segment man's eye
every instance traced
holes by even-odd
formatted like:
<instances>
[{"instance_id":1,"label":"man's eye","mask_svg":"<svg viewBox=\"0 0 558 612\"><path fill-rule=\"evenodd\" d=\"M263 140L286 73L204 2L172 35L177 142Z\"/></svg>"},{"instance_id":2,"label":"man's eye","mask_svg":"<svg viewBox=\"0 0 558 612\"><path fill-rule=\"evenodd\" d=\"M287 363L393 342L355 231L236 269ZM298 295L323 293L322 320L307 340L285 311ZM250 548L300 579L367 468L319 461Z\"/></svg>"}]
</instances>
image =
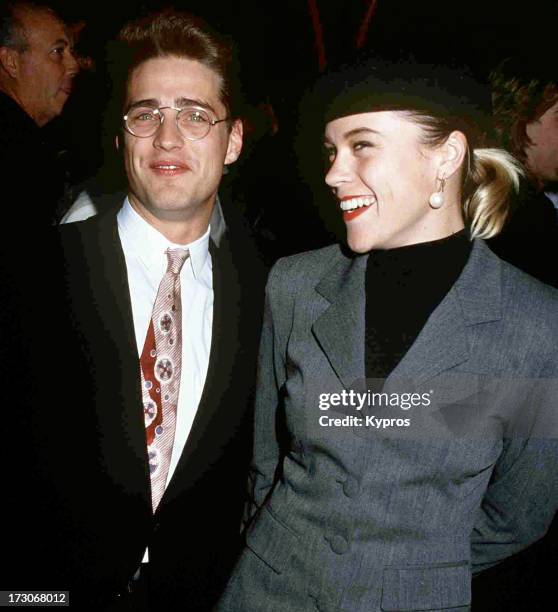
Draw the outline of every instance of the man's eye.
<instances>
[{"instance_id":1,"label":"man's eye","mask_svg":"<svg viewBox=\"0 0 558 612\"><path fill-rule=\"evenodd\" d=\"M149 122L158 121L158 117L157 117L152 109L137 109L131 113L130 118L131 122Z\"/></svg>"},{"instance_id":2,"label":"man's eye","mask_svg":"<svg viewBox=\"0 0 558 612\"><path fill-rule=\"evenodd\" d=\"M182 120L188 123L205 123L209 122L209 117L204 113L200 111L187 111L181 114Z\"/></svg>"},{"instance_id":3,"label":"man's eye","mask_svg":"<svg viewBox=\"0 0 558 612\"><path fill-rule=\"evenodd\" d=\"M58 58L62 57L64 53L65 49L64 47L60 47L52 50L51 53Z\"/></svg>"}]
</instances>

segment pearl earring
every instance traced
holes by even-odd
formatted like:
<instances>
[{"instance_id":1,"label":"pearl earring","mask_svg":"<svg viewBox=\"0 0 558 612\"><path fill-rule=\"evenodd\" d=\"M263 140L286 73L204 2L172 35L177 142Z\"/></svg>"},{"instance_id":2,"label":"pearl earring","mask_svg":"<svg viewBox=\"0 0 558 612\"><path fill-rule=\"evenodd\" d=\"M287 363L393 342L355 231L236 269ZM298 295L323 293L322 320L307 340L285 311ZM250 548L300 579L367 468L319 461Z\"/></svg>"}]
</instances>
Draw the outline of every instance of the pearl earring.
<instances>
[{"instance_id":1,"label":"pearl earring","mask_svg":"<svg viewBox=\"0 0 558 612\"><path fill-rule=\"evenodd\" d=\"M446 181L446 180L443 176L440 180L440 187L439 191L431 194L429 201L430 206L434 209L438 209L442 207L444 203L444 198L443 193Z\"/></svg>"}]
</instances>

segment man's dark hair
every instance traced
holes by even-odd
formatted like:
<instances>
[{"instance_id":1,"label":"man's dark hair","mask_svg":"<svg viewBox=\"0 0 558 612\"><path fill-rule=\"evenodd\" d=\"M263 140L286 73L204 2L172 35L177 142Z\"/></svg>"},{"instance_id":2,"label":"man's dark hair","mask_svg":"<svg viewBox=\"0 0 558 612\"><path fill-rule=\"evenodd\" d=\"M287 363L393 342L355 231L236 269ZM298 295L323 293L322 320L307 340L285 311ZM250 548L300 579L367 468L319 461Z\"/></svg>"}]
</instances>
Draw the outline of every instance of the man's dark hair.
<instances>
[{"instance_id":1,"label":"man's dark hair","mask_svg":"<svg viewBox=\"0 0 558 612\"><path fill-rule=\"evenodd\" d=\"M221 78L220 98L230 117L235 117L235 109L233 105L233 90L236 90L236 83L232 47L225 38L216 33L201 19L187 13L171 10L170 9L127 23L120 32L116 44L112 47L111 71L116 94L122 107L126 86L134 69L147 60L160 57L173 56L195 60L215 72Z\"/></svg>"},{"instance_id":2,"label":"man's dark hair","mask_svg":"<svg viewBox=\"0 0 558 612\"><path fill-rule=\"evenodd\" d=\"M526 131L527 125L537 120L552 106L558 101L558 79L553 62L551 67L547 65L547 58L554 55L541 54L538 58L535 53L528 56L519 56L507 58L492 71L490 76L495 129L502 146L514 155L525 165L526 159L526 150L531 143Z\"/></svg>"}]
</instances>

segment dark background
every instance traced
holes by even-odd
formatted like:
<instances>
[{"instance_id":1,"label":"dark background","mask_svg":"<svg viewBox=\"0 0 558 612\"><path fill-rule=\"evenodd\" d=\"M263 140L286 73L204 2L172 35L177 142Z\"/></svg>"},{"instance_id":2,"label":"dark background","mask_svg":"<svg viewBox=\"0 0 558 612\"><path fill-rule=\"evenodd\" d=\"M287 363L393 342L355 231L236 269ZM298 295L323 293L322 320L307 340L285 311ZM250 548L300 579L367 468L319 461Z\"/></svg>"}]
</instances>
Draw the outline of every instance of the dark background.
<instances>
[{"instance_id":1,"label":"dark background","mask_svg":"<svg viewBox=\"0 0 558 612\"><path fill-rule=\"evenodd\" d=\"M262 113L252 112L243 158L232 172L254 216L265 209L268 224L281 240L286 225L293 250L312 248L331 241L332 233L324 232L323 215L315 215L318 206L325 210L326 227L334 233L339 227L329 213L336 214L319 175L318 165L300 164L300 159L319 159L321 142L304 143L294 150L301 123L299 103L304 90L314 81L325 61L331 66L355 52L357 36L372 0L285 0L281 2L204 0L177 1L172 6L200 15L221 32L230 35L238 49L245 97L254 109L258 104L271 103L280 129L273 136L267 131ZM508 55L528 51L542 44L551 48L556 38L558 3L553 0L536 0L517 2L499 0L445 1L377 0L364 41L364 48L392 52L407 50L424 59L443 64L456 58L469 64L480 79L485 78L491 68ZM70 153L72 180L77 184L98 172L104 164L115 164L103 148L113 137L103 132L103 112L109 92L105 61L105 43L116 36L123 23L140 15L172 4L153 1L117 0L107 9L93 3L80 4L57 0L54 5L68 22L84 21L86 25L80 38L79 52L94 59L95 70L82 73L63 116L47 127ZM312 16L319 21L323 40L323 55L318 54ZM548 62L554 63L556 54L548 53ZM297 236L291 229L298 227Z\"/></svg>"}]
</instances>

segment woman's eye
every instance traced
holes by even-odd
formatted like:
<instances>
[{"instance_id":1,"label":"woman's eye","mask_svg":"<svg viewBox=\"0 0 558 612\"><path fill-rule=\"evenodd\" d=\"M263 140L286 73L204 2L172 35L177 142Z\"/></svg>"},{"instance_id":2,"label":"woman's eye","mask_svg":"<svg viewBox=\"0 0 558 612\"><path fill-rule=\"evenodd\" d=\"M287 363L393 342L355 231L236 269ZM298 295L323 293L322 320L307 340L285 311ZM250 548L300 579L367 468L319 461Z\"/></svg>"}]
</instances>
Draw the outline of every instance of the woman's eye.
<instances>
[{"instance_id":1,"label":"woman's eye","mask_svg":"<svg viewBox=\"0 0 558 612\"><path fill-rule=\"evenodd\" d=\"M327 159L330 163L334 161L336 153L335 149L331 147L324 147L323 150L323 154L325 159Z\"/></svg>"},{"instance_id":2,"label":"woman's eye","mask_svg":"<svg viewBox=\"0 0 558 612\"><path fill-rule=\"evenodd\" d=\"M353 143L352 147L354 151L359 151L368 148L372 148L373 144L369 142L365 141L360 141Z\"/></svg>"}]
</instances>

